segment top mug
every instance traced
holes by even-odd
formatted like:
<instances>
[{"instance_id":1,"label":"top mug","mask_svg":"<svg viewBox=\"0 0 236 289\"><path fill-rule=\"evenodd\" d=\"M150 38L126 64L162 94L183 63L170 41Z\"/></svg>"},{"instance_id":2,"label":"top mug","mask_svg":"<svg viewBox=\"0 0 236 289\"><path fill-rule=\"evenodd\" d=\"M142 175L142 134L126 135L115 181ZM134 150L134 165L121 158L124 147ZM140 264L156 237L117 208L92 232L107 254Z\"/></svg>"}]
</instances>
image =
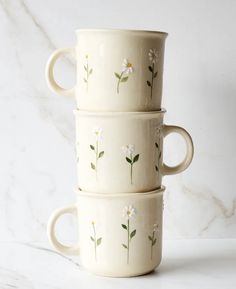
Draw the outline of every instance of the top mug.
<instances>
[{"instance_id":1,"label":"top mug","mask_svg":"<svg viewBox=\"0 0 236 289\"><path fill-rule=\"evenodd\" d=\"M77 108L81 110L104 111L155 111L161 109L163 68L165 40L168 34L164 32L152 31L126 30L98 30L82 29L76 31L77 39L77 44L75 48L65 48L56 50L49 59L46 68L46 76L49 87L58 94L63 95L71 95L76 97ZM76 84L73 88L69 89L62 88L55 80L53 74L54 65L58 58L66 54L70 54L75 57L77 64L77 79Z\"/></svg>"}]
</instances>

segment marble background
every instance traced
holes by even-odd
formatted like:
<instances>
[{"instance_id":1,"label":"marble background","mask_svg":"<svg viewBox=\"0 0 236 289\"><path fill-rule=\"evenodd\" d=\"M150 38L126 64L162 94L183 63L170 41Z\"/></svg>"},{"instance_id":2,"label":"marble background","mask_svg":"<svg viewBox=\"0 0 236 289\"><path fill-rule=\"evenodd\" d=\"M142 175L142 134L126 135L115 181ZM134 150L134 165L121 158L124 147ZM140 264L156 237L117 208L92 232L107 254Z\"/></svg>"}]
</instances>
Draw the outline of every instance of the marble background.
<instances>
[{"instance_id":1,"label":"marble background","mask_svg":"<svg viewBox=\"0 0 236 289\"><path fill-rule=\"evenodd\" d=\"M74 119L72 111L75 107L74 99L55 95L47 87L44 76L45 64L51 52L57 48L74 45L76 40L74 32L75 28L127 28L161 30L170 32L166 44L163 107L167 107L166 123L184 126L191 134L195 144L195 156L191 167L182 174L165 178L164 183L167 187L165 203L164 238L236 238L236 179L235 175L236 123L235 111L236 103L236 40L235 36L236 16L236 0L204 0L194 1L184 0L178 1L172 0L160 1L148 0L144 1L52 0L45 1L13 0L0 0L0 134L0 241L38 242L47 241L45 228L49 215L56 208L69 204L74 201L73 189L76 185L76 173ZM75 78L75 62L69 58L58 62L56 72L57 80L66 87L73 85ZM180 138L172 136L166 140L165 149L166 161L170 164L177 162L185 151ZM73 219L65 217L58 225L58 236L69 241L75 238Z\"/></svg>"}]
</instances>

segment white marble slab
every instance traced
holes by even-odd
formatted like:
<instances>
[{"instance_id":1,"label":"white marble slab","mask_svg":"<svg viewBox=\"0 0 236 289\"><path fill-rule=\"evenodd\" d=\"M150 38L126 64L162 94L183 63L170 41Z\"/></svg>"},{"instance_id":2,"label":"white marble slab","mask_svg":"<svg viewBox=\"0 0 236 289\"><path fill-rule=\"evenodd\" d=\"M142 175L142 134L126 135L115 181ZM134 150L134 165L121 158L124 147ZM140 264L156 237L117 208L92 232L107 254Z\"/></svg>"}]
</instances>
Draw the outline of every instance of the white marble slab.
<instances>
[{"instance_id":1,"label":"white marble slab","mask_svg":"<svg viewBox=\"0 0 236 289\"><path fill-rule=\"evenodd\" d=\"M130 278L107 278L93 275L88 272L81 270L78 259L65 257L48 248L47 243L33 244L16 242L8 243L0 242L0 289L7 289L13 288L24 289L57 289L80 288L86 289L99 288L118 288L135 288L139 289L143 288L188 289L194 288L211 289L234 289L236 285L235 269L236 263L236 240L218 240L179 240L165 241L164 245L163 260L158 270L148 275Z\"/></svg>"},{"instance_id":2,"label":"white marble slab","mask_svg":"<svg viewBox=\"0 0 236 289\"><path fill-rule=\"evenodd\" d=\"M178 176L165 177L164 183L167 187L165 203L164 237L169 238L181 238L236 237L236 198L235 194L236 180L235 176L236 118L235 110L236 102L235 93L236 57L235 24L236 2L231 0L167 1L124 1L84 1L40 1L18 0L14 1L2 0L0 4L0 173L0 241L46 241L46 223L51 212L57 207L66 205L74 201L73 189L76 185L74 119L72 111L75 106L74 99L56 96L47 88L44 76L45 64L50 54L55 48L74 45L75 41L74 29L85 27L156 29L168 31L169 35L166 45L163 106L167 108L166 122L183 126L192 134L195 145L195 157L190 169ZM61 60L55 73L59 81L68 88L75 80L73 60ZM178 139L170 138L166 141L165 158L170 164L182 158L179 151L183 152L182 144ZM67 218L59 228L59 235L65 239L74 239L73 221Z\"/></svg>"}]
</instances>

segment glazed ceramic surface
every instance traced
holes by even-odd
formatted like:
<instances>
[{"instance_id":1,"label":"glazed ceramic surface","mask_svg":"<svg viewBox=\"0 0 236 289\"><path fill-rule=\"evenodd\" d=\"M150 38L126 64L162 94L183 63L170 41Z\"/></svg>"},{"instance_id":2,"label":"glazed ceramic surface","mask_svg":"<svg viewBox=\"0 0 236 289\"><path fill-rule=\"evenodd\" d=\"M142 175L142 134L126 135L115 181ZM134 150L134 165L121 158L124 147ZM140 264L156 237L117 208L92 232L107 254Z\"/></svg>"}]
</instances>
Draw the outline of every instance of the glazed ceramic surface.
<instances>
[{"instance_id":1,"label":"glazed ceramic surface","mask_svg":"<svg viewBox=\"0 0 236 289\"><path fill-rule=\"evenodd\" d=\"M75 255L80 254L81 260L81 265L88 270L101 275L117 277L133 276L144 274L153 270L158 266L161 260L162 236L162 207L164 187L159 190L141 194L117 194L109 195L99 194L77 191L77 204L57 210L52 215L48 224L48 236L53 246L60 252L64 254ZM78 245L68 247L60 243L55 236L55 229L56 223L59 217L67 213L73 214L77 217L78 223Z\"/></svg>"},{"instance_id":2,"label":"glazed ceramic surface","mask_svg":"<svg viewBox=\"0 0 236 289\"><path fill-rule=\"evenodd\" d=\"M83 190L92 192L111 193L140 192L153 190L161 186L162 176L170 174L176 174L186 169L191 162L193 155L193 145L190 135L182 128L175 126L171 126L163 125L164 110L159 112L133 113L96 113L81 111L75 111L76 123L77 170L79 187ZM184 138L187 147L185 159L178 165L174 167L169 167L163 163L163 138L170 133L178 133Z\"/></svg>"},{"instance_id":3,"label":"glazed ceramic surface","mask_svg":"<svg viewBox=\"0 0 236 289\"><path fill-rule=\"evenodd\" d=\"M76 96L77 104L77 108L83 110L106 111L141 111L158 110L161 108L164 46L167 33L162 32L148 31L112 30L77 30L77 44L75 48L68 48L56 50L51 56L48 62L46 70L46 75L49 86L52 90L59 94ZM65 89L60 87L53 78L53 68L57 58L67 53L71 54L76 58L77 64L77 81L75 87L71 89Z\"/></svg>"}]
</instances>

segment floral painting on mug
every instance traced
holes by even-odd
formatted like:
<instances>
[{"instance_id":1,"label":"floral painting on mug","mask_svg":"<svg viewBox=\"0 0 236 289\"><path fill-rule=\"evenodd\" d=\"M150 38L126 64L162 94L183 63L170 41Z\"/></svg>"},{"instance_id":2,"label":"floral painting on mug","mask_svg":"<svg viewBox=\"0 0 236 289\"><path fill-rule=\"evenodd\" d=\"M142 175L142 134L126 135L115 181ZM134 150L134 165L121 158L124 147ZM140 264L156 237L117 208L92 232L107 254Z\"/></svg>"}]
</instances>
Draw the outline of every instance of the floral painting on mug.
<instances>
[{"instance_id":1,"label":"floral painting on mug","mask_svg":"<svg viewBox=\"0 0 236 289\"><path fill-rule=\"evenodd\" d=\"M148 234L148 237L149 241L151 242L150 245L150 257L152 260L153 256L153 248L155 245L157 241L157 239L156 235L159 231L158 225L156 223L153 225L152 232L149 236Z\"/></svg>"},{"instance_id":2,"label":"floral painting on mug","mask_svg":"<svg viewBox=\"0 0 236 289\"><path fill-rule=\"evenodd\" d=\"M133 73L134 70L133 67L132 63L130 62L126 59L124 59L122 65L121 73L114 72L115 76L118 80L117 81L117 85L116 89L118 94L119 94L120 88L120 84L128 81L129 76L128 75Z\"/></svg>"},{"instance_id":3,"label":"floral painting on mug","mask_svg":"<svg viewBox=\"0 0 236 289\"><path fill-rule=\"evenodd\" d=\"M134 163L138 162L139 158L139 154L134 155L135 150L135 146L133 144L130 144L123 146L122 149L125 155L125 158L128 163L130 166L130 183L133 184L133 167Z\"/></svg>"},{"instance_id":4,"label":"floral painting on mug","mask_svg":"<svg viewBox=\"0 0 236 289\"><path fill-rule=\"evenodd\" d=\"M90 236L90 238L94 245L94 253L95 261L97 261L97 248L100 244L101 246L102 241L102 237L97 237L97 234L95 226L95 221L93 221L91 222L93 234L94 235Z\"/></svg>"},{"instance_id":5,"label":"floral painting on mug","mask_svg":"<svg viewBox=\"0 0 236 289\"><path fill-rule=\"evenodd\" d=\"M126 243L122 243L123 248L125 248L127 252L127 264L129 264L130 250L130 244L132 239L136 234L136 229L131 230L131 219L133 219L134 218L136 214L136 209L131 205L127 205L129 206L125 206L123 210L123 214L122 214L125 219L126 219L127 223L125 224L122 223L121 225L124 230L126 230L127 238L127 239Z\"/></svg>"},{"instance_id":6,"label":"floral painting on mug","mask_svg":"<svg viewBox=\"0 0 236 289\"><path fill-rule=\"evenodd\" d=\"M98 142L100 142L102 138L102 134L103 132L102 128L96 127L93 130L95 137L95 144L90 144L90 148L94 153L95 157L95 161L90 163L91 169L95 171L96 175L96 180L98 176L98 163L99 159L103 157L104 155L104 151L99 149L101 148L99 147L100 143Z\"/></svg>"},{"instance_id":7,"label":"floral painting on mug","mask_svg":"<svg viewBox=\"0 0 236 289\"><path fill-rule=\"evenodd\" d=\"M150 88L150 98L152 99L154 83L154 79L157 77L158 73L158 71L155 71L155 64L158 62L159 54L157 50L158 49L153 48L151 49L150 49L148 54L151 65L148 66L148 70L150 71L151 75L151 79L149 80L147 80L147 84Z\"/></svg>"},{"instance_id":8,"label":"floral painting on mug","mask_svg":"<svg viewBox=\"0 0 236 289\"><path fill-rule=\"evenodd\" d=\"M86 89L88 92L89 82L89 78L91 75L93 71L93 69L89 67L88 59L88 55L85 56L86 60L86 65L85 63L84 68L85 72L84 81L86 85Z\"/></svg>"},{"instance_id":9,"label":"floral painting on mug","mask_svg":"<svg viewBox=\"0 0 236 289\"><path fill-rule=\"evenodd\" d=\"M157 165L156 163L155 168L156 172L160 172L159 171L160 162L162 154L160 146L161 134L161 129L159 126L156 131L157 137L157 142L155 142L155 149L156 147L158 157L157 158Z\"/></svg>"}]
</instances>

